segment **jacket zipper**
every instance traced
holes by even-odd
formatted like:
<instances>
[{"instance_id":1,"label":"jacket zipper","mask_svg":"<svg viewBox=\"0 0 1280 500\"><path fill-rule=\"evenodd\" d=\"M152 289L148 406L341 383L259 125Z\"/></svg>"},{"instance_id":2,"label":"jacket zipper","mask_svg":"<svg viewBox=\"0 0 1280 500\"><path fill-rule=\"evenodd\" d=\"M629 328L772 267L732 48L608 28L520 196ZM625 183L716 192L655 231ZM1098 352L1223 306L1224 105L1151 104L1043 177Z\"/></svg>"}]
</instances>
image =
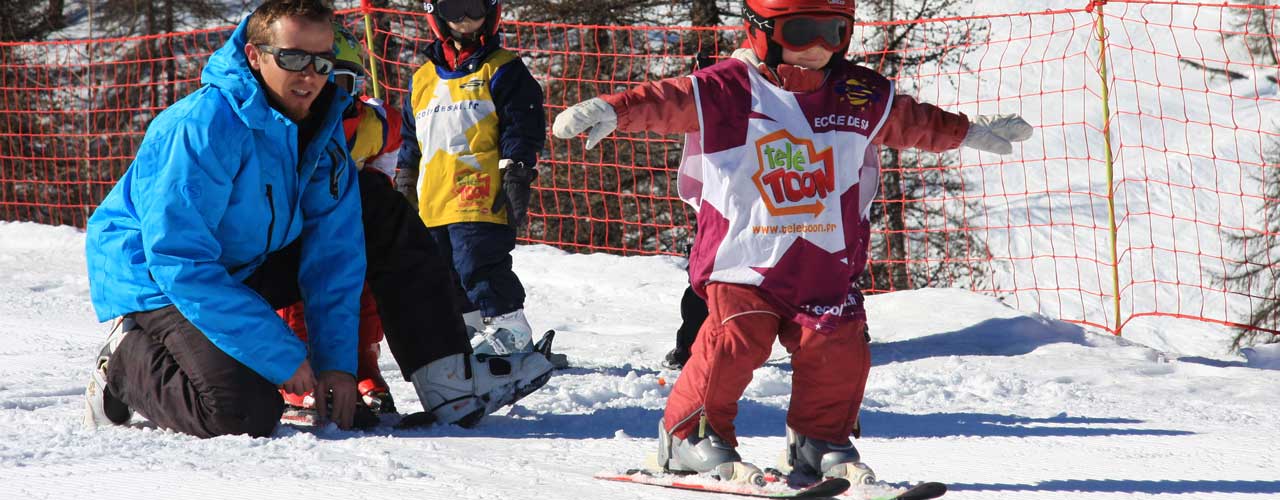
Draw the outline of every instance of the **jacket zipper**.
<instances>
[{"instance_id":1,"label":"jacket zipper","mask_svg":"<svg viewBox=\"0 0 1280 500\"><path fill-rule=\"evenodd\" d=\"M264 255L270 253L274 230L274 226L276 219L276 213L274 205L273 192L273 186L270 184L266 184L266 195L269 207L270 207L270 220L267 235L266 247L264 251Z\"/></svg>"},{"instance_id":2,"label":"jacket zipper","mask_svg":"<svg viewBox=\"0 0 1280 500\"><path fill-rule=\"evenodd\" d=\"M329 156L331 162L330 171L330 192L333 199L337 201L339 197L338 182L338 170L345 167L345 162L340 161L343 159L340 155L335 155L332 149L327 149L326 152Z\"/></svg>"}]
</instances>

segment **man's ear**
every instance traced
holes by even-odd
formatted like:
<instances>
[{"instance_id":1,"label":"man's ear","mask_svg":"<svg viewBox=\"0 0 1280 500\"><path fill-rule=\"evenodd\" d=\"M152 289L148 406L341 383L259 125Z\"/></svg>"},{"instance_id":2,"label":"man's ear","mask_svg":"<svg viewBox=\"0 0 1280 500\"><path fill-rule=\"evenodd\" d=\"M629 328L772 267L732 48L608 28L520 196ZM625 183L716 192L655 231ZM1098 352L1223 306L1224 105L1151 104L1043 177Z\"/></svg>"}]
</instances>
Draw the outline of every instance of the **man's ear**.
<instances>
[{"instance_id":1,"label":"man's ear","mask_svg":"<svg viewBox=\"0 0 1280 500\"><path fill-rule=\"evenodd\" d=\"M251 68L256 71L261 71L261 63L260 58L262 53L253 43L246 43L244 49L246 57Z\"/></svg>"}]
</instances>

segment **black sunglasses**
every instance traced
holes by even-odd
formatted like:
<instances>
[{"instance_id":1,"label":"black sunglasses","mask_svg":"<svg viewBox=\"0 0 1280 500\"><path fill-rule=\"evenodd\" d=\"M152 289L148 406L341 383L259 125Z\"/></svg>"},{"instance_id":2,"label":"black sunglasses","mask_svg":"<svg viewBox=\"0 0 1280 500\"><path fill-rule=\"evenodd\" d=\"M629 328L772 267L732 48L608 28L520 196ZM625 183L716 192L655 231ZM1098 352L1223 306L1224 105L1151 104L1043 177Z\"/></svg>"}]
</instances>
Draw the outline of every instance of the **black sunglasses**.
<instances>
[{"instance_id":1,"label":"black sunglasses","mask_svg":"<svg viewBox=\"0 0 1280 500\"><path fill-rule=\"evenodd\" d=\"M268 45L255 45L260 50L274 56L276 64L287 71L300 72L311 65L316 73L320 75L328 75L333 69L335 65L335 60L332 52L318 53L313 53L298 49L283 49Z\"/></svg>"},{"instance_id":2,"label":"black sunglasses","mask_svg":"<svg viewBox=\"0 0 1280 500\"><path fill-rule=\"evenodd\" d=\"M489 0L439 0L434 4L439 10L439 15L447 21L456 22L461 22L464 18L473 19L484 19L488 11Z\"/></svg>"}]
</instances>

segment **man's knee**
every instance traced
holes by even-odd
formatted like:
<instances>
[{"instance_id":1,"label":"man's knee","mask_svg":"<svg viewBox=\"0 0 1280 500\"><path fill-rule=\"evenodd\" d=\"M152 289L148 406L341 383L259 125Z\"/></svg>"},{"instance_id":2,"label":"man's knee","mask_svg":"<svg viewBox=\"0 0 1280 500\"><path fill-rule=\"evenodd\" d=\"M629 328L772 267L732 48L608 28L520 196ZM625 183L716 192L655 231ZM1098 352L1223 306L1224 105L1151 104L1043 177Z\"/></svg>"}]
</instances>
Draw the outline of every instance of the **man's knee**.
<instances>
[{"instance_id":1,"label":"man's knee","mask_svg":"<svg viewBox=\"0 0 1280 500\"><path fill-rule=\"evenodd\" d=\"M260 388L242 390L225 396L214 404L209 424L209 431L212 436L229 435L248 435L252 437L266 437L271 435L278 424L283 413L283 400L277 390L264 391Z\"/></svg>"}]
</instances>

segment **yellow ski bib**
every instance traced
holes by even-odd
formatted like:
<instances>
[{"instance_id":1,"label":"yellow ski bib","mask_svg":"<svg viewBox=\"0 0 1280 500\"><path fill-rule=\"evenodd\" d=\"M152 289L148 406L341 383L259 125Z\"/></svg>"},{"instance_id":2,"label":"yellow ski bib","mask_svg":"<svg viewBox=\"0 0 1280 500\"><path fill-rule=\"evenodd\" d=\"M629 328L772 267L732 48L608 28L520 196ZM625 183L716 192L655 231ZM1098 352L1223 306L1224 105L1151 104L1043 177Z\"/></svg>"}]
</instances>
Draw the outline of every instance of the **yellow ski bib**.
<instances>
[{"instance_id":1,"label":"yellow ski bib","mask_svg":"<svg viewBox=\"0 0 1280 500\"><path fill-rule=\"evenodd\" d=\"M501 185L501 177L498 167L500 157L499 120L490 87L493 78L500 67L516 59L512 52L498 49L470 72L445 70L429 61L415 72L410 100L416 127L415 133L421 152L418 183L419 213L426 226L433 227L460 222L477 222L508 223L504 209L494 214L491 210Z\"/></svg>"}]
</instances>

